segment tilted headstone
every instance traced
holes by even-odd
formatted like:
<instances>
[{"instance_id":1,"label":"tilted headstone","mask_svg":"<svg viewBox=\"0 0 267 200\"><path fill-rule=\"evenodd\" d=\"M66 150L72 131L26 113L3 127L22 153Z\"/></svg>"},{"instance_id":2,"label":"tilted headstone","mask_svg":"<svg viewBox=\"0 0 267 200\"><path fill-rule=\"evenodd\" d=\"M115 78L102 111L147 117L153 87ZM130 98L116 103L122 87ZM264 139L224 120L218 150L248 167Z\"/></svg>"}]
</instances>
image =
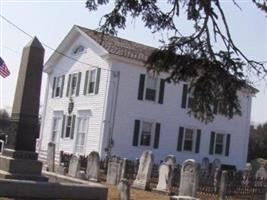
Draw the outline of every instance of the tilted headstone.
<instances>
[{"instance_id":1,"label":"tilted headstone","mask_svg":"<svg viewBox=\"0 0 267 200\"><path fill-rule=\"evenodd\" d=\"M133 187L136 188L142 189L144 190L149 189L149 183L150 181L153 164L154 158L152 151L148 150L149 151L144 151L140 159L140 161L137 175L135 180L133 183Z\"/></svg>"},{"instance_id":2,"label":"tilted headstone","mask_svg":"<svg viewBox=\"0 0 267 200\"><path fill-rule=\"evenodd\" d=\"M54 143L53 142L49 142L48 144L47 153L47 171L55 172L55 148L56 148Z\"/></svg>"},{"instance_id":3,"label":"tilted headstone","mask_svg":"<svg viewBox=\"0 0 267 200\"><path fill-rule=\"evenodd\" d=\"M116 185L119 183L121 176L122 166L123 162L122 161L119 157L114 155L114 156L111 157L108 164L107 178L106 182L109 184Z\"/></svg>"},{"instance_id":4,"label":"tilted headstone","mask_svg":"<svg viewBox=\"0 0 267 200\"><path fill-rule=\"evenodd\" d=\"M179 192L179 196L193 197L197 197L196 196L198 185L199 167L199 165L196 161L192 159L189 159L185 161L184 162L181 169L181 175Z\"/></svg>"},{"instance_id":5,"label":"tilted headstone","mask_svg":"<svg viewBox=\"0 0 267 200\"><path fill-rule=\"evenodd\" d=\"M119 195L119 199L122 200L130 200L130 187L129 182L125 179L121 179L117 187L118 189Z\"/></svg>"},{"instance_id":6,"label":"tilted headstone","mask_svg":"<svg viewBox=\"0 0 267 200\"><path fill-rule=\"evenodd\" d=\"M171 188L171 182L172 170L173 166L165 163L162 163L159 168L159 175L158 182L157 186L155 190L158 191L166 193L169 193Z\"/></svg>"},{"instance_id":7,"label":"tilted headstone","mask_svg":"<svg viewBox=\"0 0 267 200\"><path fill-rule=\"evenodd\" d=\"M80 170L80 158L76 155L74 153L71 157L69 165L68 174L68 175L73 177L77 177Z\"/></svg>"},{"instance_id":8,"label":"tilted headstone","mask_svg":"<svg viewBox=\"0 0 267 200\"><path fill-rule=\"evenodd\" d=\"M88 155L87 162L86 175L88 179L88 180L93 181L99 181L99 177L100 163L100 158L98 153L99 152L93 151Z\"/></svg>"}]
</instances>

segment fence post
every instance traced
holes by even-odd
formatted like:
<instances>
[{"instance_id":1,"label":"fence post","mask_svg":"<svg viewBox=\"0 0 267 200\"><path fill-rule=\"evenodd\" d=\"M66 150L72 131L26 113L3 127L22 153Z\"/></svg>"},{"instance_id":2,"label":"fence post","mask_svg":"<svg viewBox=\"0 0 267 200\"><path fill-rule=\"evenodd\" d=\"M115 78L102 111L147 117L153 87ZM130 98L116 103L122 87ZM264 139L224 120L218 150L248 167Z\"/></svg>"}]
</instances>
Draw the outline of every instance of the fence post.
<instances>
[{"instance_id":1,"label":"fence post","mask_svg":"<svg viewBox=\"0 0 267 200\"><path fill-rule=\"evenodd\" d=\"M227 183L226 181L227 171L222 171L220 184L219 195L219 200L225 200L226 188Z\"/></svg>"}]
</instances>

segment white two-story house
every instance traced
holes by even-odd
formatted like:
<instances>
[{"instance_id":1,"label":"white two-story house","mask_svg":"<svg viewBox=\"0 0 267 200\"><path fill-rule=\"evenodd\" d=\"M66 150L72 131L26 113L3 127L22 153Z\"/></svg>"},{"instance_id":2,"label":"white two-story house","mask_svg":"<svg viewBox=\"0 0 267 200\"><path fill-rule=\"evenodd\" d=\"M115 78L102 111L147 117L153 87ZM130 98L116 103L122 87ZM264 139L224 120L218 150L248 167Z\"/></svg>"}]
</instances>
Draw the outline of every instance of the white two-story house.
<instances>
[{"instance_id":1,"label":"white two-story house","mask_svg":"<svg viewBox=\"0 0 267 200\"><path fill-rule=\"evenodd\" d=\"M242 116L236 116L230 120L218 114L212 123L205 124L188 115L188 106L190 106L190 95L187 90L188 86L184 83L177 84L165 83L166 74L155 77L147 73L143 63L155 48L116 37L103 35L95 31L78 26L74 26L64 39L57 49L48 60L43 70L48 74L44 110L42 118L41 134L39 140L39 152L44 155L47 149L48 142L53 141L56 145L56 152L64 151L69 153L88 154L92 151L98 151L102 158L108 153L115 154L133 160L140 156L143 151L149 149L153 151L156 163L163 159L166 155L171 154L175 155L178 163L182 163L185 159L192 158L200 162L204 157L208 157L211 161L217 158L221 160L222 164L233 165L240 169L244 168L247 158L251 105L252 97L255 91L244 90L239 92L242 109Z\"/></svg>"}]
</instances>

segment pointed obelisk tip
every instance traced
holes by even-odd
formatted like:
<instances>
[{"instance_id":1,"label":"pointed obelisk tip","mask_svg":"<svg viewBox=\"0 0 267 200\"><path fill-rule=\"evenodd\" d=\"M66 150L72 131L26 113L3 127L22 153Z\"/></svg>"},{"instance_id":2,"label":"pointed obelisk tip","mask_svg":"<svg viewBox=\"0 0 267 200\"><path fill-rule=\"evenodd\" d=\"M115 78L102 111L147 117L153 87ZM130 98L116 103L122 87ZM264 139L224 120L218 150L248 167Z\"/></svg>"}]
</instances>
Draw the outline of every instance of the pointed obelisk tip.
<instances>
[{"instance_id":1,"label":"pointed obelisk tip","mask_svg":"<svg viewBox=\"0 0 267 200\"><path fill-rule=\"evenodd\" d=\"M44 49L44 48L41 43L36 36L24 47L33 47L37 48Z\"/></svg>"}]
</instances>

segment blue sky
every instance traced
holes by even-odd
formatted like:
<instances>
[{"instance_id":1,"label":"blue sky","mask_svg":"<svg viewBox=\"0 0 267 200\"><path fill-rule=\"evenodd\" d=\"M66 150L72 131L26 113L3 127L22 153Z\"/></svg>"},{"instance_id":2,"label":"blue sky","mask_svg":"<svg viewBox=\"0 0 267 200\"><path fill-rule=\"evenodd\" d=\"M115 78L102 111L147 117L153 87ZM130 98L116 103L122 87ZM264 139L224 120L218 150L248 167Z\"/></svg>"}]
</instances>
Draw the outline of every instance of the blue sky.
<instances>
[{"instance_id":1,"label":"blue sky","mask_svg":"<svg viewBox=\"0 0 267 200\"><path fill-rule=\"evenodd\" d=\"M85 7L85 1L47 1L39 0L33 1L29 0L27 1L0 0L0 13L31 35L36 35L41 41L52 47L56 48L74 24L80 25L92 29L97 29L100 17L112 8L110 6L102 7L96 12L89 12ZM226 14L233 38L237 45L249 58L261 61L267 61L267 28L266 17L263 12L258 11L250 0L244 1L237 1L243 10L241 11L229 0L221 1ZM31 39L13 27L0 18L0 54L8 66L12 75L5 79L0 76L1 85L0 90L0 108L9 108L12 106L19 66L21 53L24 45ZM162 37L162 33L153 34L148 30L144 28L144 26L140 20L129 21L126 30L121 30L117 36L156 47L160 44L158 41ZM258 81L254 86L261 90L253 100L251 121L258 123L267 122L267 80L265 81ZM181 32L189 32L191 29L190 25L183 17L178 22ZM46 79L45 73L43 77L41 103L43 103L44 90ZM45 60L51 55L52 51L46 48ZM161 0L160 3L163 7L165 1Z\"/></svg>"}]
</instances>

